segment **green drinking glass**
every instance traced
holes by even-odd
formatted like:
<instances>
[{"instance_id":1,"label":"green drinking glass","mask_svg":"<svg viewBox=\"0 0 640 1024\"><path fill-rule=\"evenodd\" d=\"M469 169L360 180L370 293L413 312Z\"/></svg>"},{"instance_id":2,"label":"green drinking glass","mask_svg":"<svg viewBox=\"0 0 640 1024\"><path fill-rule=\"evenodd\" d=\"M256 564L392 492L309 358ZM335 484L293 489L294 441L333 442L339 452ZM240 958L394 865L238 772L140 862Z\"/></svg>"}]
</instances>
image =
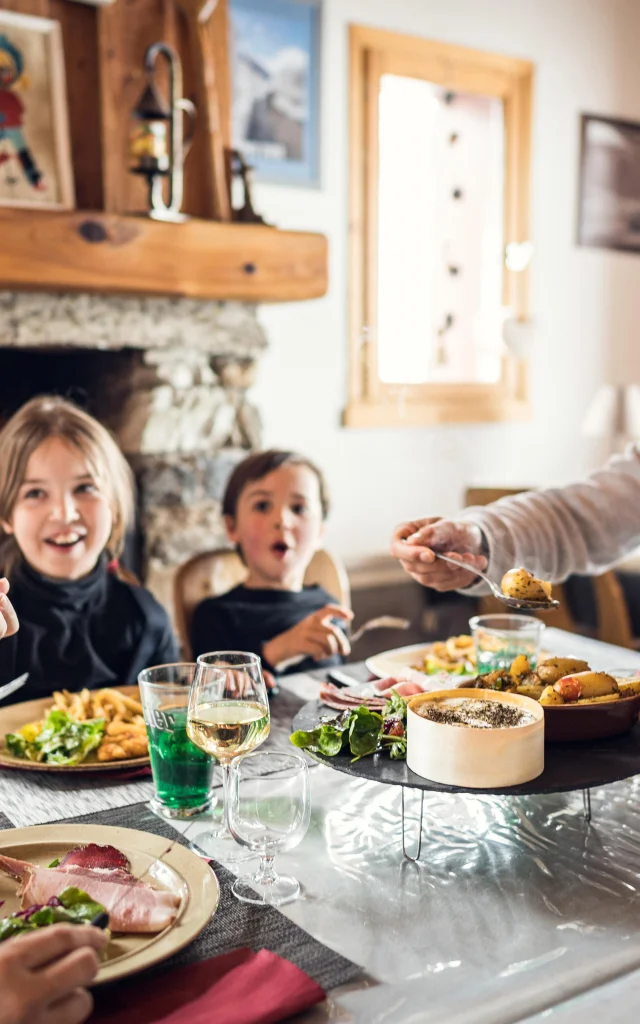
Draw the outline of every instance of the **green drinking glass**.
<instances>
[{"instance_id":1,"label":"green drinking glass","mask_svg":"<svg viewBox=\"0 0 640 1024\"><path fill-rule=\"evenodd\" d=\"M151 765L155 790L151 803L151 809L165 817L177 819L189 818L210 810L212 803L212 782L215 759L191 742L187 734L187 718L189 694L196 667L195 663L175 663L151 667L141 672L138 677L142 705L148 736Z\"/></svg>"}]
</instances>

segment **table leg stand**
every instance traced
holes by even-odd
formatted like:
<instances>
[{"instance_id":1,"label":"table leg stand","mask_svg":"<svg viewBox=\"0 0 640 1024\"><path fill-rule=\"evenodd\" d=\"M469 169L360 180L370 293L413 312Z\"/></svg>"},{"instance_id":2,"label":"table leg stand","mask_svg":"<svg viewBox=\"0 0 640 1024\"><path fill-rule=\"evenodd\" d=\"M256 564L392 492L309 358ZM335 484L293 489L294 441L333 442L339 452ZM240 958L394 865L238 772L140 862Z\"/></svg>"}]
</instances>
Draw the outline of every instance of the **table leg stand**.
<instances>
[{"instance_id":1,"label":"table leg stand","mask_svg":"<svg viewBox=\"0 0 640 1024\"><path fill-rule=\"evenodd\" d=\"M424 790L421 790L419 819L418 828L418 841L417 852L415 857L407 853L406 845L405 841L406 837L405 810L405 787L401 786L401 793L402 823L402 848L405 859L413 863L418 862L420 858L422 841L423 812L424 794Z\"/></svg>"},{"instance_id":2,"label":"table leg stand","mask_svg":"<svg viewBox=\"0 0 640 1024\"><path fill-rule=\"evenodd\" d=\"M592 818L591 803L590 788L582 789L583 799L583 810L585 821L590 824Z\"/></svg>"}]
</instances>

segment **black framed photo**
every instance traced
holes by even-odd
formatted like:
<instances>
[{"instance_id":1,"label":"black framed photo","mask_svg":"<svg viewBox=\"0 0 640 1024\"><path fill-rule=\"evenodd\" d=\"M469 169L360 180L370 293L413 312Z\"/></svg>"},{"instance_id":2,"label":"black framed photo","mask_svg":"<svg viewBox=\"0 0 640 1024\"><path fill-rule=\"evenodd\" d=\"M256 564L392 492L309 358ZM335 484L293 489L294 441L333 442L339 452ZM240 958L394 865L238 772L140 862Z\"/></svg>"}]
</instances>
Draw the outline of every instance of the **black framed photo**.
<instances>
[{"instance_id":1,"label":"black framed photo","mask_svg":"<svg viewBox=\"0 0 640 1024\"><path fill-rule=\"evenodd\" d=\"M581 115L581 142L578 223L578 245L640 252L640 123L594 115Z\"/></svg>"}]
</instances>

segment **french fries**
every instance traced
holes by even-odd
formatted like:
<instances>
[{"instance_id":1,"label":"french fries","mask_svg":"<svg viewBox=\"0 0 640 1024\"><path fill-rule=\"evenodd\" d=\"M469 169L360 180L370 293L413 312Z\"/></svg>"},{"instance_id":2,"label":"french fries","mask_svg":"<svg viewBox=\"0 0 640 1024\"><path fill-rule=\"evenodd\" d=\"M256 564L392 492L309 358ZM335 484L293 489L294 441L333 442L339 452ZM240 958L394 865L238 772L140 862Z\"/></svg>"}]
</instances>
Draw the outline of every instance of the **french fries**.
<instances>
[{"instance_id":1,"label":"french fries","mask_svg":"<svg viewBox=\"0 0 640 1024\"><path fill-rule=\"evenodd\" d=\"M105 719L105 733L97 750L98 761L107 762L145 756L148 754L148 743L141 702L113 688L107 688L91 691L86 688L77 693L71 693L67 690L55 691L53 695L54 707L65 712L76 721L84 721L99 718Z\"/></svg>"}]
</instances>

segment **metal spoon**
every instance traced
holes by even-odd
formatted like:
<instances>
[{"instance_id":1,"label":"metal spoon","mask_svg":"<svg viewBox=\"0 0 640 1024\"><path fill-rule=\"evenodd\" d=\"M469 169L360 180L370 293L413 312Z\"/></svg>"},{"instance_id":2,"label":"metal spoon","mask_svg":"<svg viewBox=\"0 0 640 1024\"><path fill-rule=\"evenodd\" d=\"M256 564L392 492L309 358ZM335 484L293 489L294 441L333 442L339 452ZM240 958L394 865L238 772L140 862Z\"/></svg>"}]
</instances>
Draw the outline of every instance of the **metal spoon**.
<instances>
[{"instance_id":1,"label":"metal spoon","mask_svg":"<svg viewBox=\"0 0 640 1024\"><path fill-rule=\"evenodd\" d=\"M515 598L505 595L497 584L488 577L481 571L473 566L441 554L434 551L436 557L458 568L462 568L471 572L482 578L486 583L495 597L506 605L511 608L527 610L549 610L559 607L559 601L551 599L545 601L529 601Z\"/></svg>"}]
</instances>

